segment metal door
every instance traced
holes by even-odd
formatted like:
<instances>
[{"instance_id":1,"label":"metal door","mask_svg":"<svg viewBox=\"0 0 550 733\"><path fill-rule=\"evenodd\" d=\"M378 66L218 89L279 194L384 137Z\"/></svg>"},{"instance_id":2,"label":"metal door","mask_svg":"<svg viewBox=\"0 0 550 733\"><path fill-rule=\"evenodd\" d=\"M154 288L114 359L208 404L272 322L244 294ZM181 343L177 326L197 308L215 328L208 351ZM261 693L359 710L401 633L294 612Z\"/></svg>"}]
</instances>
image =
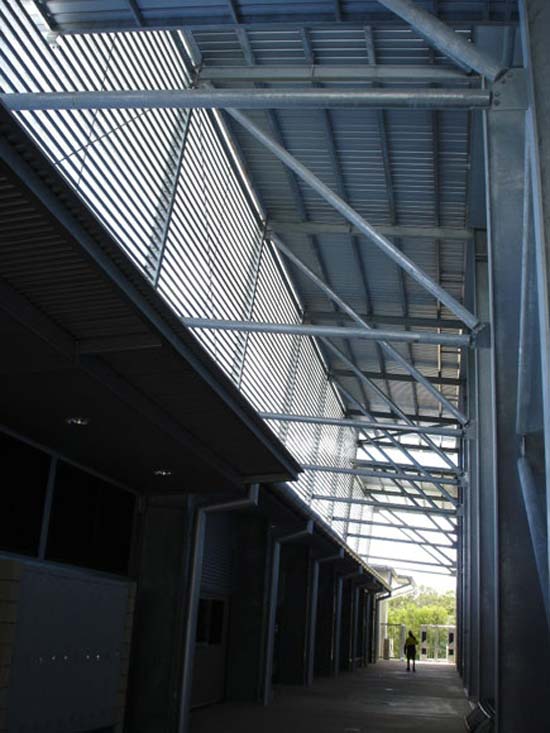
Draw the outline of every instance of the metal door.
<instances>
[{"instance_id":1,"label":"metal door","mask_svg":"<svg viewBox=\"0 0 550 733\"><path fill-rule=\"evenodd\" d=\"M229 598L202 595L199 604L193 684L191 706L196 707L212 704L223 701L225 694L227 643L227 633L229 609Z\"/></svg>"}]
</instances>

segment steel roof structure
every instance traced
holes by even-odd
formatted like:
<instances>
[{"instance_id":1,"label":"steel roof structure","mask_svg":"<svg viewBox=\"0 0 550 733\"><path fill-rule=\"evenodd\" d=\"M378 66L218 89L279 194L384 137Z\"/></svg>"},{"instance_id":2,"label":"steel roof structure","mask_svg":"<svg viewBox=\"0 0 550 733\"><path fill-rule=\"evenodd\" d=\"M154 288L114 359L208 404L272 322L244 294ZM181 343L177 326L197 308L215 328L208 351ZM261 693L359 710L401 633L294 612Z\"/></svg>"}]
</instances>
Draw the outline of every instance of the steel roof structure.
<instances>
[{"instance_id":1,"label":"steel roof structure","mask_svg":"<svg viewBox=\"0 0 550 733\"><path fill-rule=\"evenodd\" d=\"M547 366L548 333L543 146L544 107L533 57L544 54L539 45L530 46L528 31L537 36L535 0L377 0L172 2L168 0L43 0L29 4L38 27L53 50L47 61L57 78L44 80L29 61L24 73L14 60L23 35L14 14L2 104L25 126L150 280L299 461L304 473L296 489L359 554L399 568L459 576L462 604L498 574L486 610L461 607L463 631L479 644L482 613L520 621L511 599L518 586L518 568L526 565L548 615L547 485L550 408ZM418 548L420 554L380 557L377 544L389 540ZM485 680L465 641L466 675L481 695ZM524 523L509 548L501 543L519 511ZM142 115L145 120L137 144L122 131Z\"/></svg>"}]
</instances>

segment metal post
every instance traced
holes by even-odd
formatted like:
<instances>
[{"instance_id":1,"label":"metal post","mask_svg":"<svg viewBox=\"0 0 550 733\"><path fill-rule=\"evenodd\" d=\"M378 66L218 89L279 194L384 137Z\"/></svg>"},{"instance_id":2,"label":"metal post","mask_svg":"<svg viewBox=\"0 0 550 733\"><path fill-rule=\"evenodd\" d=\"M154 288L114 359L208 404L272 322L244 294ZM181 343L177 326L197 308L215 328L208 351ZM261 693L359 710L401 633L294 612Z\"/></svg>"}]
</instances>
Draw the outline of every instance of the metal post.
<instances>
[{"instance_id":1,"label":"metal post","mask_svg":"<svg viewBox=\"0 0 550 733\"><path fill-rule=\"evenodd\" d=\"M541 593L545 607L547 620L550 626L549 571L547 561L547 537L545 517L545 506L544 485L541 490L537 485L532 469L527 459L523 456L518 459L518 470L523 497L526 509L533 551L538 573Z\"/></svg>"},{"instance_id":2,"label":"metal post","mask_svg":"<svg viewBox=\"0 0 550 733\"><path fill-rule=\"evenodd\" d=\"M527 136L529 147L532 196L538 308L538 318L540 353L540 373L542 377L542 402L546 480L546 514L547 536L550 536L550 242L549 235L550 179L548 165L550 157L550 140L547 127L549 101L548 70L550 62L547 39L550 20L549 5L541 0L519 0L524 63L526 67L529 102L527 117ZM550 542L547 544L547 563L550 568Z\"/></svg>"},{"instance_id":3,"label":"metal post","mask_svg":"<svg viewBox=\"0 0 550 733\"><path fill-rule=\"evenodd\" d=\"M271 577L267 623L267 630L265 664L263 678L263 704L268 706L271 696L271 680L273 667L274 639L276 620L278 589L280 564L281 544L276 540L273 544L272 555Z\"/></svg>"},{"instance_id":4,"label":"metal post","mask_svg":"<svg viewBox=\"0 0 550 733\"><path fill-rule=\"evenodd\" d=\"M265 663L263 673L263 692L262 699L264 705L268 705L271 699L272 677L274 652L275 630L279 580L280 558L282 544L291 542L312 535L314 527L314 522L309 520L304 529L280 537L274 538L273 543L271 578L267 624Z\"/></svg>"},{"instance_id":5,"label":"metal post","mask_svg":"<svg viewBox=\"0 0 550 733\"><path fill-rule=\"evenodd\" d=\"M520 279L522 258L524 183L524 149L525 111L516 94L525 92L523 75L514 70L494 86L499 93L500 104L485 115L485 134L487 157L489 287L491 318L494 388L493 414L495 486L496 511L491 519L495 526L496 552L496 599L493 618L482 620L482 630L491 622L496 626L496 638L493 650L495 666L485 698L492 692L496 703L496 729L501 733L514 733L524 725L524 711L528 709L539 711L548 689L547 660L550 656L550 640L543 602L539 594L530 592L539 582L530 539L529 526L517 469L522 452L522 440L516 431L519 330L521 299ZM548 17L548 3L533 2L530 27L549 28L542 20ZM537 654L514 654L506 640L520 635L524 649L537 648ZM529 603L518 603L528 588ZM545 31L541 31L539 42L541 50ZM545 78L546 96L549 84ZM547 68L539 71L547 76Z\"/></svg>"},{"instance_id":6,"label":"metal post","mask_svg":"<svg viewBox=\"0 0 550 733\"><path fill-rule=\"evenodd\" d=\"M506 70L488 54L480 50L473 44L468 42L461 36L450 28L442 21L411 0L379 0L379 2L411 25L412 28L428 42L463 68L476 71L493 82Z\"/></svg>"},{"instance_id":7,"label":"metal post","mask_svg":"<svg viewBox=\"0 0 550 733\"><path fill-rule=\"evenodd\" d=\"M56 474L58 459L56 456L51 456L50 463L46 491L43 510L40 536L38 550L38 559L45 560L46 553L49 530L51 512L53 501Z\"/></svg>"},{"instance_id":8,"label":"metal post","mask_svg":"<svg viewBox=\"0 0 550 733\"><path fill-rule=\"evenodd\" d=\"M380 630L381 626L380 611L380 606L381 602L391 597L391 592L380 595L377 595L375 599L374 638L374 647L373 662L377 662L379 657L380 647Z\"/></svg>"},{"instance_id":9,"label":"metal post","mask_svg":"<svg viewBox=\"0 0 550 733\"><path fill-rule=\"evenodd\" d=\"M318 593L319 585L319 573L320 569L319 560L313 560L311 571L311 581L308 626L308 638L306 668L306 686L310 686L313 684L314 672L315 648L315 642L317 619Z\"/></svg>"},{"instance_id":10,"label":"metal post","mask_svg":"<svg viewBox=\"0 0 550 733\"><path fill-rule=\"evenodd\" d=\"M194 655L196 640L198 610L201 584L206 522L208 512L233 511L257 505L259 496L259 484L252 484L249 489L245 498L198 508L196 512L195 523L193 534L193 544L191 565L186 602L186 619L184 637L181 680L180 689L180 707L177 733L186 733L189 729L189 717L193 678Z\"/></svg>"},{"instance_id":11,"label":"metal post","mask_svg":"<svg viewBox=\"0 0 550 733\"><path fill-rule=\"evenodd\" d=\"M338 676L340 669L341 637L341 623L343 594L343 576L338 576L336 580L336 597L335 612L334 635L332 670L333 676Z\"/></svg>"},{"instance_id":12,"label":"metal post","mask_svg":"<svg viewBox=\"0 0 550 733\"><path fill-rule=\"evenodd\" d=\"M320 566L326 564L344 559L345 552L342 547L337 554L315 559L312 566L312 582L310 598L308 636L308 642L306 672L306 685L310 686L313 684L314 676L316 645L316 636L319 582Z\"/></svg>"},{"instance_id":13,"label":"metal post","mask_svg":"<svg viewBox=\"0 0 550 733\"><path fill-rule=\"evenodd\" d=\"M374 612L373 595L369 590L367 593L366 606L367 625L366 642L366 663L373 663L374 659L373 660L374 625Z\"/></svg>"},{"instance_id":14,"label":"metal post","mask_svg":"<svg viewBox=\"0 0 550 733\"><path fill-rule=\"evenodd\" d=\"M388 108L443 109L483 109L491 104L491 95L489 91L463 88L453 89L362 89L358 90L306 88L298 91L274 89L201 89L138 91L98 91L22 93L0 94L0 102L12 111L138 109L196 109L227 109L234 117L235 109L252 109Z\"/></svg>"},{"instance_id":15,"label":"metal post","mask_svg":"<svg viewBox=\"0 0 550 733\"><path fill-rule=\"evenodd\" d=\"M355 671L357 667L357 658L358 648L357 650L359 634L359 613L360 605L359 600L360 587L352 587L352 631L350 641L350 653L351 671Z\"/></svg>"},{"instance_id":16,"label":"metal post","mask_svg":"<svg viewBox=\"0 0 550 733\"><path fill-rule=\"evenodd\" d=\"M478 327L479 323L476 317L465 309L455 298L448 293L420 268L371 225L340 197L327 186L316 176L270 136L258 127L246 116L234 109L229 109L228 113L250 132L254 137L268 148L271 152L340 213L365 236L377 246L437 299L443 303L459 318L468 326L473 329ZM278 239L274 236L272 240L281 250ZM367 324L360 323L368 328Z\"/></svg>"},{"instance_id":17,"label":"metal post","mask_svg":"<svg viewBox=\"0 0 550 733\"><path fill-rule=\"evenodd\" d=\"M350 593L351 591L350 606L350 627L348 651L348 667L354 668L355 648L357 636L357 613L356 602L357 600L356 593L358 589L353 584L353 580L359 577L363 576L363 569L361 566L358 570L341 576L342 588L344 587L344 583L349 580L351 583Z\"/></svg>"}]
</instances>

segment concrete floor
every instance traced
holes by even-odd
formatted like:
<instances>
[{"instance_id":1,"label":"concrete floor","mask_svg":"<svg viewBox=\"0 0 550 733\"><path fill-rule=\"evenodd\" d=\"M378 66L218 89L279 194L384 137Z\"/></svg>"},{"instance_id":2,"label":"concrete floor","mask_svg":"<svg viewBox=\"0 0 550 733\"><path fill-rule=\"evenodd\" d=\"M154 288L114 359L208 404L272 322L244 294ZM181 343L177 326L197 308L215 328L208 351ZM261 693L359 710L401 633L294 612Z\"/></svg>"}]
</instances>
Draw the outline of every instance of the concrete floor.
<instances>
[{"instance_id":1,"label":"concrete floor","mask_svg":"<svg viewBox=\"0 0 550 733\"><path fill-rule=\"evenodd\" d=\"M418 663L416 674L406 672L404 664L397 662L380 662L355 673L342 674L336 680L326 679L317 681L312 688L288 687L277 686L273 703L267 709L258 705L226 703L195 711L192 715L191 733L383 733L405 731L423 733L464 733L464 715L471 710L464 695L459 676L453 666L440 664Z\"/></svg>"}]
</instances>

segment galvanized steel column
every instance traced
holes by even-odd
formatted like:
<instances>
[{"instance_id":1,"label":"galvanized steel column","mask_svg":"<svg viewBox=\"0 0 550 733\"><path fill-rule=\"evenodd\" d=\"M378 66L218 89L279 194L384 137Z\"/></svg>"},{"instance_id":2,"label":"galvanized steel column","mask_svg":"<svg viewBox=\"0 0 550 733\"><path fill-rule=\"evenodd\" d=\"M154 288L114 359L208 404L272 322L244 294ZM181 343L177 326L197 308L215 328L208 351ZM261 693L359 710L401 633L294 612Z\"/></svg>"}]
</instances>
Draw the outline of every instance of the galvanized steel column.
<instances>
[{"instance_id":1,"label":"galvanized steel column","mask_svg":"<svg viewBox=\"0 0 550 733\"><path fill-rule=\"evenodd\" d=\"M494 528L497 557L495 616L482 616L482 643L492 621L496 626L496 643L492 650L495 668L482 655L480 689L482 697L494 689L496 704L496 728L499 733L515 733L525 729L527 717L530 731L540 733L548 729L547 701L550 678L548 667L550 644L526 513L517 468L522 449L522 442L516 431L516 420L521 284L524 182L524 127L525 111L521 108L522 78L516 70L493 86L499 102L485 117L487 166L489 303L492 331L492 371L494 382L493 424L495 473L488 484L482 480L486 461L481 460L480 496L482 505L486 494L495 493L496 507ZM482 516L481 539L492 535L493 527ZM480 381L480 396L483 401L484 395ZM481 368L478 373L481 381L484 372ZM481 593L485 589L482 575Z\"/></svg>"},{"instance_id":2,"label":"galvanized steel column","mask_svg":"<svg viewBox=\"0 0 550 733\"><path fill-rule=\"evenodd\" d=\"M546 514L546 551L547 555L546 570L550 571L550 352L550 135L548 129L548 121L550 113L550 86L549 82L550 62L550 4L542 0L519 0L520 8L524 62L526 66L529 110L527 116L527 138L529 147L530 177L532 192L532 212L536 269L536 292L538 303L538 320L542 406L542 439L545 454L539 458L545 464Z\"/></svg>"}]
</instances>

